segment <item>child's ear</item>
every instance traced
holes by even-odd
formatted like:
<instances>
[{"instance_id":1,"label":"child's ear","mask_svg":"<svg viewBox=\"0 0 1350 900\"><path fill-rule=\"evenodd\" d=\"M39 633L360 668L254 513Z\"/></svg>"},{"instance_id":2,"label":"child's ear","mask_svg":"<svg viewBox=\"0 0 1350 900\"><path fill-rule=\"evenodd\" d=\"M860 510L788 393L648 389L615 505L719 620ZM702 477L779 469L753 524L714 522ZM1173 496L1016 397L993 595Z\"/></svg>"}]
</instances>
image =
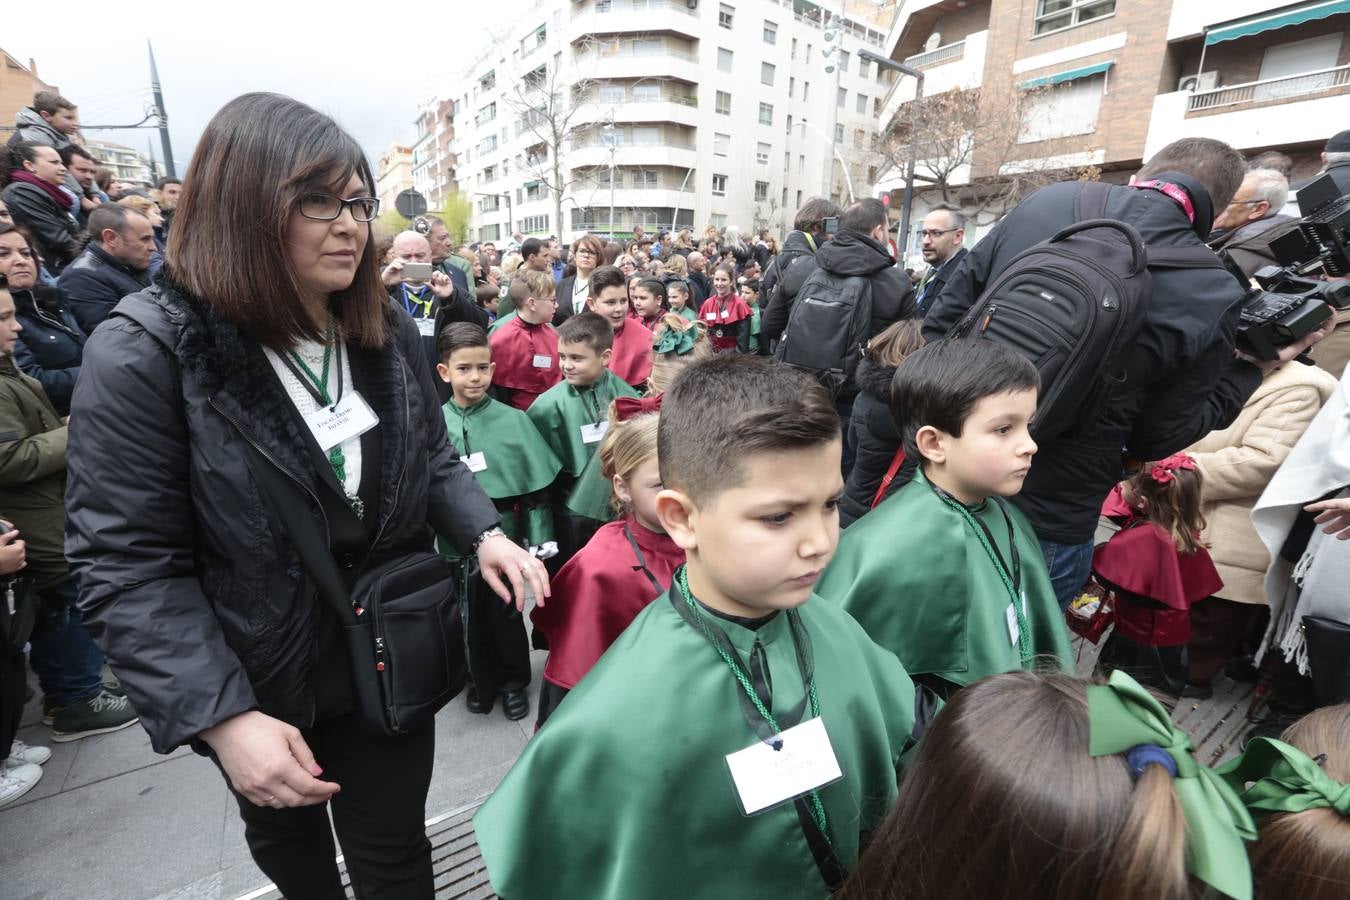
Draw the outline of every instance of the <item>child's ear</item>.
<instances>
[{"instance_id":1,"label":"child's ear","mask_svg":"<svg viewBox=\"0 0 1350 900\"><path fill-rule=\"evenodd\" d=\"M448 383L450 382L450 375L448 367L443 363L437 363L436 368L437 373L443 382Z\"/></svg>"},{"instance_id":2,"label":"child's ear","mask_svg":"<svg viewBox=\"0 0 1350 900\"><path fill-rule=\"evenodd\" d=\"M595 311L596 306L595 301L595 297L589 295L586 300L586 306L589 311Z\"/></svg>"},{"instance_id":3,"label":"child's ear","mask_svg":"<svg viewBox=\"0 0 1350 900\"><path fill-rule=\"evenodd\" d=\"M599 355L599 358L603 366L608 366L613 355L613 351L612 348L608 348Z\"/></svg>"},{"instance_id":4,"label":"child's ear","mask_svg":"<svg viewBox=\"0 0 1350 900\"><path fill-rule=\"evenodd\" d=\"M922 426L915 435L915 442L921 456L928 461L939 465L945 463L946 451L944 439L946 435L934 426Z\"/></svg>"},{"instance_id":5,"label":"child's ear","mask_svg":"<svg viewBox=\"0 0 1350 900\"><path fill-rule=\"evenodd\" d=\"M616 497L625 505L631 505L632 501L631 492L626 481L622 476L615 474L612 478L612 488Z\"/></svg>"},{"instance_id":6,"label":"child's ear","mask_svg":"<svg viewBox=\"0 0 1350 900\"><path fill-rule=\"evenodd\" d=\"M488 369L488 375L490 381L495 373L496 364L494 360L494 362L490 362Z\"/></svg>"},{"instance_id":7,"label":"child's ear","mask_svg":"<svg viewBox=\"0 0 1350 900\"><path fill-rule=\"evenodd\" d=\"M690 498L682 492L671 489L664 489L656 496L656 510L659 521L663 529L679 547L687 552L697 549L697 543L695 525L697 518L697 509Z\"/></svg>"}]
</instances>

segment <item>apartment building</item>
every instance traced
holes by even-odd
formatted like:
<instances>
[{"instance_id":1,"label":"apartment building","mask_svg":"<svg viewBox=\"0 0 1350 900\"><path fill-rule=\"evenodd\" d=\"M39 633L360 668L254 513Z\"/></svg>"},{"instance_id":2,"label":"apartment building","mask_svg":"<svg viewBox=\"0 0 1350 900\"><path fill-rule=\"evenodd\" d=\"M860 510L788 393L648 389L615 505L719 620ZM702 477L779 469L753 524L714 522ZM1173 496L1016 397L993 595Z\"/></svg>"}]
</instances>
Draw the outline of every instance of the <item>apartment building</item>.
<instances>
[{"instance_id":1,"label":"apartment building","mask_svg":"<svg viewBox=\"0 0 1350 900\"><path fill-rule=\"evenodd\" d=\"M888 34L888 55L924 72L924 108L935 110L936 120L920 129L917 177L916 218L944 196L981 215L976 231L991 224L1003 210L988 199L1015 200L1018 178L1027 189L1047 178L1088 171L1108 181L1124 182L1153 151L1182 136L1207 136L1227 141L1249 155L1274 148L1294 158L1296 176L1315 173L1326 137L1350 124L1350 0L939 0L906 0ZM905 76L883 100L881 113L905 157L916 82ZM958 132L964 116L970 135L961 160L950 158L954 141L941 139L943 127ZM899 198L905 180L894 166L874 186Z\"/></svg>"},{"instance_id":2,"label":"apartment building","mask_svg":"<svg viewBox=\"0 0 1350 900\"><path fill-rule=\"evenodd\" d=\"M413 187L413 150L409 147L394 141L380 156L378 162L376 186L376 195L380 202L382 211L395 208L395 201L399 193Z\"/></svg>"},{"instance_id":3,"label":"apartment building","mask_svg":"<svg viewBox=\"0 0 1350 900\"><path fill-rule=\"evenodd\" d=\"M57 87L46 83L39 77L36 63L31 58L26 65L4 50L0 49L0 100L0 139L5 138L12 130L17 112L31 105L34 94L43 91L60 91Z\"/></svg>"},{"instance_id":4,"label":"apartment building","mask_svg":"<svg viewBox=\"0 0 1350 900\"><path fill-rule=\"evenodd\" d=\"M746 231L761 226L783 232L803 199L824 193L843 199L865 195L878 174L863 153L875 136L879 98L889 90L892 75L857 58L863 47L882 53L895 2L822 0L548 0L481 56L449 92L455 135L449 145L458 189L474 200L473 238L499 240L513 234L574 236L587 231L626 236L638 224L647 229L733 224Z\"/></svg>"},{"instance_id":5,"label":"apartment building","mask_svg":"<svg viewBox=\"0 0 1350 900\"><path fill-rule=\"evenodd\" d=\"M420 106L415 120L416 138L411 148L411 184L427 201L429 210L441 210L449 194L455 192L455 157L451 149L455 135L454 104L450 100L434 98Z\"/></svg>"},{"instance_id":6,"label":"apartment building","mask_svg":"<svg viewBox=\"0 0 1350 900\"><path fill-rule=\"evenodd\" d=\"M100 166L112 170L116 181L145 188L153 187L156 181L165 174L163 165L147 154L130 147L109 141L97 140L84 140L84 146L97 161Z\"/></svg>"}]
</instances>

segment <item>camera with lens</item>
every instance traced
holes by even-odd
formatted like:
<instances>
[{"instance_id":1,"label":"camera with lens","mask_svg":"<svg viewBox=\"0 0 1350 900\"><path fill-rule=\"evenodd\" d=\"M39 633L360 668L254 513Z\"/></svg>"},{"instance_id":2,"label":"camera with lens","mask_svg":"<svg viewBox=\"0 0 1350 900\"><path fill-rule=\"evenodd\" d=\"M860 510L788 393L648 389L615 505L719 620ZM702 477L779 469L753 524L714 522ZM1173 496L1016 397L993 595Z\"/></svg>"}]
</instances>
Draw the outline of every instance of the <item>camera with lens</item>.
<instances>
[{"instance_id":1,"label":"camera with lens","mask_svg":"<svg viewBox=\"0 0 1350 900\"><path fill-rule=\"evenodd\" d=\"M1254 276L1259 288L1252 288L1243 303L1236 341L1239 350L1261 360L1277 359L1280 348L1297 341L1319 328L1336 310L1350 307L1350 281L1325 281L1319 275L1340 278L1350 275L1350 195L1342 196L1332 177L1326 174L1299 190L1300 211L1305 214L1290 230L1271 241L1271 248L1281 265L1262 268Z\"/></svg>"}]
</instances>

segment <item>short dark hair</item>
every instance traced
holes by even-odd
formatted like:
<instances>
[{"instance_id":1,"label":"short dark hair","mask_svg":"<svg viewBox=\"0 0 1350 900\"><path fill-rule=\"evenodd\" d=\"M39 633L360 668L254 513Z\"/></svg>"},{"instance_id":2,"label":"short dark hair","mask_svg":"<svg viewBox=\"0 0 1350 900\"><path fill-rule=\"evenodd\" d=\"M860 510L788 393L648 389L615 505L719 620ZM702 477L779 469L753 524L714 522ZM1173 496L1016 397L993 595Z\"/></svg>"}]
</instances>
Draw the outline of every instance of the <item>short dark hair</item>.
<instances>
[{"instance_id":1,"label":"short dark hair","mask_svg":"<svg viewBox=\"0 0 1350 900\"><path fill-rule=\"evenodd\" d=\"M1287 180L1291 177L1293 170L1293 161L1291 157L1278 151L1266 151L1250 159L1247 167L1249 171L1259 169L1271 169L1281 172Z\"/></svg>"},{"instance_id":2,"label":"short dark hair","mask_svg":"<svg viewBox=\"0 0 1350 900\"><path fill-rule=\"evenodd\" d=\"M805 202L796 213L793 226L795 230L806 232L821 227L825 218L838 217L840 210L838 204L825 198L817 197L812 197Z\"/></svg>"},{"instance_id":3,"label":"short dark hair","mask_svg":"<svg viewBox=\"0 0 1350 900\"><path fill-rule=\"evenodd\" d=\"M963 425L980 399L1006 393L1039 389L1039 374L1030 361L1003 345L982 339L948 338L924 346L908 356L900 363L892 380L890 406L892 418L902 437L907 455L913 459L920 459L916 441L917 431L926 426L932 426L955 437L961 437Z\"/></svg>"},{"instance_id":4,"label":"short dark hair","mask_svg":"<svg viewBox=\"0 0 1350 900\"><path fill-rule=\"evenodd\" d=\"M953 228L964 229L966 225L966 217L963 211L958 207L944 203L940 203L930 207L929 213L940 211L948 213L949 219Z\"/></svg>"},{"instance_id":5,"label":"short dark hair","mask_svg":"<svg viewBox=\"0 0 1350 900\"><path fill-rule=\"evenodd\" d=\"M588 284L588 297L598 297L601 291L610 287L626 287L627 281L622 271L616 266L605 265L597 267L591 274Z\"/></svg>"},{"instance_id":6,"label":"short dark hair","mask_svg":"<svg viewBox=\"0 0 1350 900\"><path fill-rule=\"evenodd\" d=\"M75 143L71 143L58 151L64 165L69 166L73 157L79 156L96 163L95 157L83 147Z\"/></svg>"},{"instance_id":7,"label":"short dark hair","mask_svg":"<svg viewBox=\"0 0 1350 900\"><path fill-rule=\"evenodd\" d=\"M355 174L372 195L375 181L361 146L330 117L294 99L273 93L255 92L236 97L215 114L200 137L184 182L193 184L178 204L166 254L165 276L262 344L276 348L290 346L302 338L323 341L323 334L295 298L305 294L287 258L284 240L289 221L302 195L317 190L334 191ZM380 348L393 321L393 308L380 279L380 265L369 225L362 225L368 236L351 285L333 294L335 313L347 338L366 348Z\"/></svg>"},{"instance_id":8,"label":"short dark hair","mask_svg":"<svg viewBox=\"0 0 1350 900\"><path fill-rule=\"evenodd\" d=\"M120 235L125 234L127 219L132 216L147 218L144 214L135 208L117 203L104 203L99 205L90 213L87 226L87 231L93 241L100 241L102 232L106 229L111 229Z\"/></svg>"},{"instance_id":9,"label":"short dark hair","mask_svg":"<svg viewBox=\"0 0 1350 900\"><path fill-rule=\"evenodd\" d=\"M1228 205L1241 185L1246 169L1246 162L1240 153L1227 143L1209 138L1193 137L1174 141L1155 153L1137 173L1136 180L1147 181L1164 172L1171 171L1187 175L1198 180L1208 193L1214 210L1221 210Z\"/></svg>"},{"instance_id":10,"label":"short dark hair","mask_svg":"<svg viewBox=\"0 0 1350 900\"><path fill-rule=\"evenodd\" d=\"M606 318L592 311L587 310L570 317L560 325L557 331L559 345L566 343L580 343L589 347L599 354L612 348L614 337L613 330Z\"/></svg>"},{"instance_id":11,"label":"short dark hair","mask_svg":"<svg viewBox=\"0 0 1350 900\"><path fill-rule=\"evenodd\" d=\"M646 277L639 282L638 287L642 288L656 296L662 301L663 305L667 299L667 287L666 283L659 279L654 277Z\"/></svg>"},{"instance_id":12,"label":"short dark hair","mask_svg":"<svg viewBox=\"0 0 1350 900\"><path fill-rule=\"evenodd\" d=\"M0 148L0 157L3 157L3 164L0 168L0 184L9 183L9 173L22 170L25 162L36 163L38 151L43 148L54 149L48 145L26 141L21 141Z\"/></svg>"},{"instance_id":13,"label":"short dark hair","mask_svg":"<svg viewBox=\"0 0 1350 900\"><path fill-rule=\"evenodd\" d=\"M855 202L845 209L839 216L839 229L868 235L876 227L889 223L885 205L878 199L869 197Z\"/></svg>"},{"instance_id":14,"label":"short dark hair","mask_svg":"<svg viewBox=\"0 0 1350 900\"><path fill-rule=\"evenodd\" d=\"M691 293L689 285L687 281L683 279L676 278L667 282L665 285L668 297L670 290L678 291L687 295Z\"/></svg>"},{"instance_id":15,"label":"short dark hair","mask_svg":"<svg viewBox=\"0 0 1350 900\"><path fill-rule=\"evenodd\" d=\"M466 348L491 347L486 331L477 324L465 322L452 322L444 327L437 336L436 345L439 360L444 364L455 351Z\"/></svg>"},{"instance_id":16,"label":"short dark hair","mask_svg":"<svg viewBox=\"0 0 1350 900\"><path fill-rule=\"evenodd\" d=\"M664 486L682 491L701 507L710 504L720 493L743 480L745 460L773 452L811 449L840 438L839 419L830 397L814 378L799 370L775 364L758 355L720 354L683 369L664 395L658 435L658 461Z\"/></svg>"},{"instance_id":17,"label":"short dark hair","mask_svg":"<svg viewBox=\"0 0 1350 900\"><path fill-rule=\"evenodd\" d=\"M523 259L527 259L542 252L544 246L543 242L536 238L532 237L527 239L521 244L520 251Z\"/></svg>"},{"instance_id":18,"label":"short dark hair","mask_svg":"<svg viewBox=\"0 0 1350 900\"><path fill-rule=\"evenodd\" d=\"M182 185L182 180L176 177L162 177L156 181L156 189L163 191L162 190L168 185L173 184Z\"/></svg>"},{"instance_id":19,"label":"short dark hair","mask_svg":"<svg viewBox=\"0 0 1350 900\"><path fill-rule=\"evenodd\" d=\"M64 109L73 110L77 109L76 105L55 91L42 91L34 94L33 108L35 112L53 114Z\"/></svg>"},{"instance_id":20,"label":"short dark hair","mask_svg":"<svg viewBox=\"0 0 1350 900\"><path fill-rule=\"evenodd\" d=\"M475 299L480 306L484 306L487 302L500 297L500 288L488 283L484 283L475 286Z\"/></svg>"}]
</instances>

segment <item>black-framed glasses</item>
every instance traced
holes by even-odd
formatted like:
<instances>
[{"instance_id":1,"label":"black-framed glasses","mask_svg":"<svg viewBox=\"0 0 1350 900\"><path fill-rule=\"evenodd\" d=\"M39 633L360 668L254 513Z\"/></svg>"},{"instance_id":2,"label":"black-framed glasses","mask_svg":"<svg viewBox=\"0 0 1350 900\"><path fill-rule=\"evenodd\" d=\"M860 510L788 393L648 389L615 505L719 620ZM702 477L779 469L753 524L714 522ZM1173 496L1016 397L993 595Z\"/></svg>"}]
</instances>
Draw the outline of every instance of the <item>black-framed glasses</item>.
<instances>
[{"instance_id":1,"label":"black-framed glasses","mask_svg":"<svg viewBox=\"0 0 1350 900\"><path fill-rule=\"evenodd\" d=\"M921 230L919 234L921 238L936 239L941 236L962 229L956 227L943 230L930 229L928 230Z\"/></svg>"},{"instance_id":2,"label":"black-framed glasses","mask_svg":"<svg viewBox=\"0 0 1350 900\"><path fill-rule=\"evenodd\" d=\"M322 193L311 193L301 196L299 204L300 215L313 220L330 221L337 219L345 208L349 208L355 222L367 223L375 219L378 215L380 203L378 199L371 197L357 197L346 199Z\"/></svg>"}]
</instances>

